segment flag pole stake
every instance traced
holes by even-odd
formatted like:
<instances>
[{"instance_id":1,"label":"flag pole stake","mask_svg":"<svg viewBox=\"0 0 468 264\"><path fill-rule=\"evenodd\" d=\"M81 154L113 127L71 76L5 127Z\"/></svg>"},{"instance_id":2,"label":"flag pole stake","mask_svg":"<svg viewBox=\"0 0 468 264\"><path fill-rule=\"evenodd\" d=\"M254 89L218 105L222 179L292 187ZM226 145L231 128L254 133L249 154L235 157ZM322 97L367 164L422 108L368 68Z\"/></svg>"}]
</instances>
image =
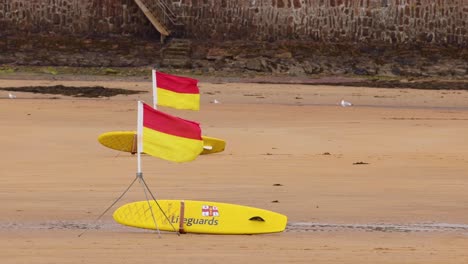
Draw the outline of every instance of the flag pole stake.
<instances>
[{"instance_id":1,"label":"flag pole stake","mask_svg":"<svg viewBox=\"0 0 468 264\"><path fill-rule=\"evenodd\" d=\"M106 213L122 198L129 190L133 185L138 178L138 176L137 176L126 189L111 205L107 208L94 220L93 225L102 218L105 214ZM86 232L90 229L88 228L86 228L83 232L78 235L78 237L80 237Z\"/></svg>"},{"instance_id":2,"label":"flag pole stake","mask_svg":"<svg viewBox=\"0 0 468 264\"><path fill-rule=\"evenodd\" d=\"M149 187L143 177L140 178L141 181L144 185L160 210L166 219L170 224L174 231L177 232L177 235L180 235L180 233L174 226L167 215L164 211L159 203L149 188ZM180 220L183 221L183 219Z\"/></svg>"},{"instance_id":3,"label":"flag pole stake","mask_svg":"<svg viewBox=\"0 0 468 264\"><path fill-rule=\"evenodd\" d=\"M151 196L151 197L155 202L161 212L170 224L173 229L177 234L179 236L181 235L180 234L173 225L166 213L165 213L153 194L149 188L146 182L143 177L143 173L141 172L137 172L135 178L119 197L108 207L94 220L92 225L94 225L113 207L117 202L121 200L130 189L137 180L141 183L144 190L145 196L151 211L152 216L159 238L161 238L161 234L154 216L152 206L150 205L150 201L148 197L146 190ZM77 236L80 237L84 234L90 229L89 226L82 232Z\"/></svg>"},{"instance_id":4,"label":"flag pole stake","mask_svg":"<svg viewBox=\"0 0 468 264\"><path fill-rule=\"evenodd\" d=\"M137 172L136 176L139 180L140 183L143 188L143 192L144 192L147 203L150 210L153 221L155 225L155 229L157 230L158 236L160 238L161 238L161 234L153 211L153 206L152 206L148 197L146 186L143 183L143 173L141 172Z\"/></svg>"}]
</instances>

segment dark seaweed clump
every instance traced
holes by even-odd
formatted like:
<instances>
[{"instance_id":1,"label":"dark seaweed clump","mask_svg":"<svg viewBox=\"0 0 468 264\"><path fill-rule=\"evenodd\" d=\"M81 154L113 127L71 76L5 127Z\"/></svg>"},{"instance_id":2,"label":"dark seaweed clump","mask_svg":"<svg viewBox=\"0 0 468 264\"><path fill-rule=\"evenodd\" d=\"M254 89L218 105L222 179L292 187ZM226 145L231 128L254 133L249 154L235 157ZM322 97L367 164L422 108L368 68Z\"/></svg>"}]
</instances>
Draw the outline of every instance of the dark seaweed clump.
<instances>
[{"instance_id":1,"label":"dark seaweed clump","mask_svg":"<svg viewBox=\"0 0 468 264\"><path fill-rule=\"evenodd\" d=\"M70 96L77 97L95 98L104 97L110 97L118 95L127 95L143 93L147 91L139 91L123 89L115 88L107 88L100 86L79 87L71 86L56 85L54 86L40 86L18 87L12 87L0 88L0 90L22 92L26 92L44 94L49 94Z\"/></svg>"}]
</instances>

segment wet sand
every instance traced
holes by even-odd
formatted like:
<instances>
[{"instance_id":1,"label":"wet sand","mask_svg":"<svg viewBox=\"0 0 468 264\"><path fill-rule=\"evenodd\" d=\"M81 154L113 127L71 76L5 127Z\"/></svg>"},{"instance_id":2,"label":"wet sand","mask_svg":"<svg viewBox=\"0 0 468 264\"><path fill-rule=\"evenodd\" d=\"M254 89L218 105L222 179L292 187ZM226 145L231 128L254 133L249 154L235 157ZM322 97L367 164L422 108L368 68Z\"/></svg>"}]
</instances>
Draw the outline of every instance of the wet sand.
<instances>
[{"instance_id":1,"label":"wet sand","mask_svg":"<svg viewBox=\"0 0 468 264\"><path fill-rule=\"evenodd\" d=\"M166 112L200 122L204 135L226 139L227 147L223 153L201 156L191 163L175 164L144 155L142 167L147 182L159 199L207 200L249 205L279 212L288 216L288 227L284 233L249 236L223 236L163 233L159 236L153 232L120 226L113 222L111 214L115 207L98 222L93 222L124 190L134 178L137 164L135 156L102 147L96 140L100 133L116 130L134 130L136 126L136 100L141 99L151 103L151 93L91 99L15 92L17 99L8 99L8 92L0 90L0 140L5 150L1 155L0 199L3 210L0 216L0 258L3 263L149 263L157 261L172 263L382 263L468 263L468 103L468 91L431 91L350 87L232 83L201 83L202 110L197 112L160 108ZM39 85L101 86L149 91L150 82L15 80L2 79L0 87ZM136 185L118 204L146 199L140 185ZM350 101L355 106L344 108L338 105L341 98ZM220 104L211 103L215 98ZM87 228L87 233L78 237Z\"/></svg>"}]
</instances>

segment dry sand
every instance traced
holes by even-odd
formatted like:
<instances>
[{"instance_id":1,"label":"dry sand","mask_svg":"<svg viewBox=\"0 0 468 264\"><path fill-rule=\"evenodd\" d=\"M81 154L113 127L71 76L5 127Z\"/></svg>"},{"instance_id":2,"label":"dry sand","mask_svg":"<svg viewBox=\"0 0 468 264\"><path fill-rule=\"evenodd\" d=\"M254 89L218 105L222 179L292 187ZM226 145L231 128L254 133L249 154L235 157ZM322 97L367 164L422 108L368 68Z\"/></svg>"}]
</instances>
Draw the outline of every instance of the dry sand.
<instances>
[{"instance_id":1,"label":"dry sand","mask_svg":"<svg viewBox=\"0 0 468 264\"><path fill-rule=\"evenodd\" d=\"M122 192L134 178L137 164L135 156L105 148L95 140L100 133L116 130L134 130L136 126L136 99L152 102L150 93L99 99L83 99L59 96L16 93L17 99L8 99L8 92L0 91L0 140L3 150L0 156L0 197L2 212L0 216L0 263L436 263L468 263L468 91L431 91L320 86L225 83L201 83L202 110L197 112L162 109L167 112L201 122L204 135L222 138L227 141L227 149L223 153L201 156L191 163L175 164L147 156L143 156L143 172L148 183L158 198L208 200L249 205L279 212L288 216L288 227L284 233L249 236L226 236L164 233L159 237L153 232L124 227L112 222L112 209L97 223L93 222ZM0 87L40 85L104 85L108 87L149 90L150 82L98 82L34 80L5 80L0 80ZM142 189L137 184L118 204L145 199ZM336 105L343 98L354 103L354 107L344 108ZM84 228L90 228L83 236L78 237ZM220 104L209 103L216 98Z\"/></svg>"}]
</instances>

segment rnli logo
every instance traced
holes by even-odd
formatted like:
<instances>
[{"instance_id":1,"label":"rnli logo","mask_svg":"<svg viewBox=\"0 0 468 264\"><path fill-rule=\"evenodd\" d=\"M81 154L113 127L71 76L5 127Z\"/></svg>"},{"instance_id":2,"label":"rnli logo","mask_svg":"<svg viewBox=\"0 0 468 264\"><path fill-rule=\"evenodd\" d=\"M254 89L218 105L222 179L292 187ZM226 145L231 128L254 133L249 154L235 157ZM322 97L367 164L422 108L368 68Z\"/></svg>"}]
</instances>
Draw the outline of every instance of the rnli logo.
<instances>
[{"instance_id":1,"label":"rnli logo","mask_svg":"<svg viewBox=\"0 0 468 264\"><path fill-rule=\"evenodd\" d=\"M219 212L217 207L216 206L212 206L204 205L202 207L202 216L208 217L219 216Z\"/></svg>"}]
</instances>

